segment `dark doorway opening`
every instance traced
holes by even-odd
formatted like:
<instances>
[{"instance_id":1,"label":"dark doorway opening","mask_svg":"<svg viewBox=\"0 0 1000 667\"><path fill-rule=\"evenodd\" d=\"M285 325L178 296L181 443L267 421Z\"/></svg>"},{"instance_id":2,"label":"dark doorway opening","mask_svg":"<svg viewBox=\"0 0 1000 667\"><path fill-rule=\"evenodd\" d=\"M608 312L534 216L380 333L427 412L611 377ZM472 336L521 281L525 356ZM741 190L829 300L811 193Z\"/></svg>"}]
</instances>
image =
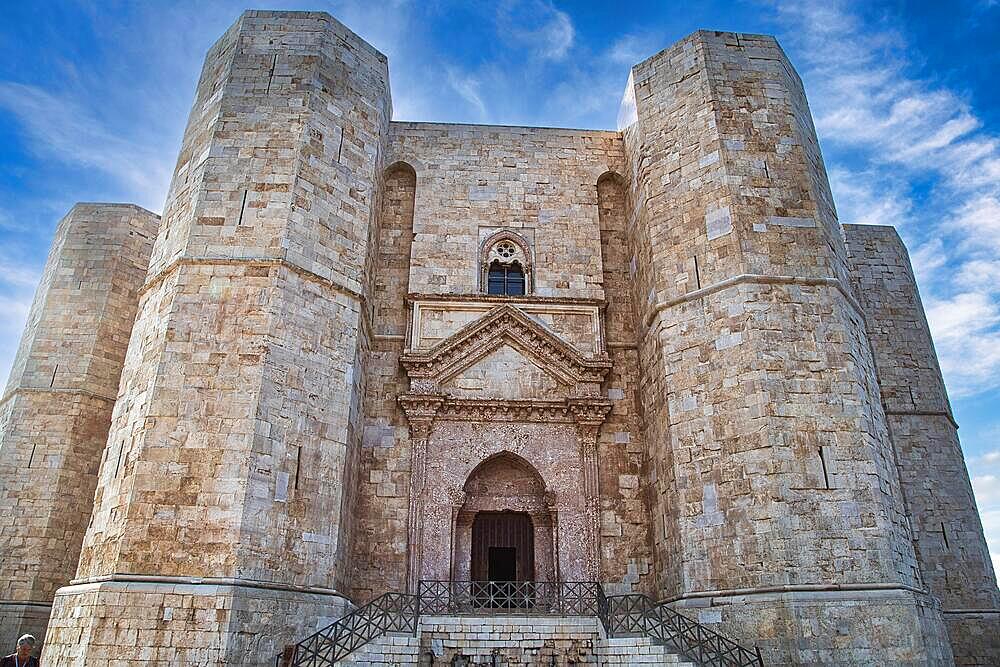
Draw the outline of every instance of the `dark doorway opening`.
<instances>
[{"instance_id":1,"label":"dark doorway opening","mask_svg":"<svg viewBox=\"0 0 1000 667\"><path fill-rule=\"evenodd\" d=\"M472 531L471 568L472 579L476 581L534 581L534 527L530 516L525 512L478 512L473 521Z\"/></svg>"},{"instance_id":2,"label":"dark doorway opening","mask_svg":"<svg viewBox=\"0 0 1000 667\"><path fill-rule=\"evenodd\" d=\"M516 565L517 549L513 547L489 547L488 556L488 579L491 581L517 581Z\"/></svg>"}]
</instances>

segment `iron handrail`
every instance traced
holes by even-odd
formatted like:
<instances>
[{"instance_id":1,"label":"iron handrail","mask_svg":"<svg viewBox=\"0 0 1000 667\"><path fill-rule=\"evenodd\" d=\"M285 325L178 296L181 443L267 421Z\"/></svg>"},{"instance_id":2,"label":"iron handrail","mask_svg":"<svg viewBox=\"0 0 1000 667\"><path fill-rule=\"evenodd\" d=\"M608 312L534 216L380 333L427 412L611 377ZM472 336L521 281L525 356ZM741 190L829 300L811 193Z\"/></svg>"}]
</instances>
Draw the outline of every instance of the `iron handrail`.
<instances>
[{"instance_id":1,"label":"iron handrail","mask_svg":"<svg viewBox=\"0 0 1000 667\"><path fill-rule=\"evenodd\" d=\"M332 665L369 642L389 632L406 632L416 635L419 615L419 601L417 596L403 593L387 593L349 613L295 645L288 646L276 659L277 667L318 667Z\"/></svg>"},{"instance_id":2,"label":"iron handrail","mask_svg":"<svg viewBox=\"0 0 1000 667\"><path fill-rule=\"evenodd\" d=\"M724 667L763 667L762 658L758 647L752 651L678 612L665 603L657 603L647 596L640 594L608 595L609 610L606 625L609 636L632 635L641 634L652 638L674 649L703 666Z\"/></svg>"},{"instance_id":3,"label":"iron handrail","mask_svg":"<svg viewBox=\"0 0 1000 667\"><path fill-rule=\"evenodd\" d=\"M604 621L607 614L607 601L601 585L596 582L497 581L470 581L424 580L417 585L421 614L469 614L566 615L595 616Z\"/></svg>"},{"instance_id":4,"label":"iron handrail","mask_svg":"<svg viewBox=\"0 0 1000 667\"><path fill-rule=\"evenodd\" d=\"M387 593L348 614L295 645L288 646L276 660L276 667L321 667L334 664L367 643L389 632L406 632L417 635L419 615L475 614L480 615L560 615L597 616L609 637L644 635L675 650L705 667L764 667L759 649L750 650L676 611L665 603L657 603L644 594L605 595L602 584L595 582L546 582L425 580L418 583L417 594Z\"/></svg>"}]
</instances>

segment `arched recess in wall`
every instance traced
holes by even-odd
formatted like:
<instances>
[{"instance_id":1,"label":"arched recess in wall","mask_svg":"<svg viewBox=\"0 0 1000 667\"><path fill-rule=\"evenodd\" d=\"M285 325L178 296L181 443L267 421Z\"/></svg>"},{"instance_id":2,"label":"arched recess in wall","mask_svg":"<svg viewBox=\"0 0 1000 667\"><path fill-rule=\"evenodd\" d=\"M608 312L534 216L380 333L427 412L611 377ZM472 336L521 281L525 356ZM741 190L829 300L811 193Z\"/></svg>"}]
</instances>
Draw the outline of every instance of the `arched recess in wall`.
<instances>
[{"instance_id":1,"label":"arched recess in wall","mask_svg":"<svg viewBox=\"0 0 1000 667\"><path fill-rule=\"evenodd\" d=\"M415 199L417 178L414 168L406 162L399 161L392 164L385 171L379 230L377 264L375 268L375 326L380 334L404 335L406 328L406 315L405 298L409 291L409 280Z\"/></svg>"},{"instance_id":2,"label":"arched recess in wall","mask_svg":"<svg viewBox=\"0 0 1000 667\"><path fill-rule=\"evenodd\" d=\"M635 337L630 289L631 274L630 267L629 244L625 234L626 220L626 191L624 178L615 171L607 171L597 180L598 207L601 242L603 281L607 305L605 338L610 343L621 343L633 341Z\"/></svg>"},{"instance_id":3,"label":"arched recess in wall","mask_svg":"<svg viewBox=\"0 0 1000 667\"><path fill-rule=\"evenodd\" d=\"M517 563L515 580L553 581L557 574L555 564L557 560L553 513L554 499L539 471L523 458L509 451L503 451L483 460L468 476L463 486L463 501L455 515L453 561L451 571L459 580L486 578L488 549L491 545L513 547ZM477 540L473 529L477 519L486 516L492 520L493 528L506 534L498 537L488 531ZM513 528L519 515L527 519L527 533Z\"/></svg>"}]
</instances>

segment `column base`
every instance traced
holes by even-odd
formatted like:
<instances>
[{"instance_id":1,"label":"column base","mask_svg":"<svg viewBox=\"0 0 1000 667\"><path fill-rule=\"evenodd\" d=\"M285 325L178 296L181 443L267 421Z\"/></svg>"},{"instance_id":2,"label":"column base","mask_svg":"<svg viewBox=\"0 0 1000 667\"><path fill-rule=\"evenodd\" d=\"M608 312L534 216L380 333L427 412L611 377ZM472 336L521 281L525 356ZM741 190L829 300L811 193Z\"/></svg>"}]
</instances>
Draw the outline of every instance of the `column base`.
<instances>
[{"instance_id":1,"label":"column base","mask_svg":"<svg viewBox=\"0 0 1000 667\"><path fill-rule=\"evenodd\" d=\"M24 602L4 600L0 602L0 655L7 655L15 650L17 638L25 634L32 634L38 642L33 655L38 656L45 636L52 605L47 603L33 602Z\"/></svg>"},{"instance_id":2,"label":"column base","mask_svg":"<svg viewBox=\"0 0 1000 667\"><path fill-rule=\"evenodd\" d=\"M921 591L888 585L838 587L792 586L746 591L718 591L710 595L678 599L672 604L677 610L749 647L759 646L765 664L771 666L811 665L815 664L852 666L885 665L954 665L948 636L940 607L936 599Z\"/></svg>"},{"instance_id":3,"label":"column base","mask_svg":"<svg viewBox=\"0 0 1000 667\"><path fill-rule=\"evenodd\" d=\"M49 667L60 665L176 665L181 664L274 666L275 657L286 644L295 643L344 615L351 603L337 592L323 589L292 588L254 582L222 583L235 581L164 577L135 578L84 583L63 587L56 593L42 663Z\"/></svg>"}]
</instances>

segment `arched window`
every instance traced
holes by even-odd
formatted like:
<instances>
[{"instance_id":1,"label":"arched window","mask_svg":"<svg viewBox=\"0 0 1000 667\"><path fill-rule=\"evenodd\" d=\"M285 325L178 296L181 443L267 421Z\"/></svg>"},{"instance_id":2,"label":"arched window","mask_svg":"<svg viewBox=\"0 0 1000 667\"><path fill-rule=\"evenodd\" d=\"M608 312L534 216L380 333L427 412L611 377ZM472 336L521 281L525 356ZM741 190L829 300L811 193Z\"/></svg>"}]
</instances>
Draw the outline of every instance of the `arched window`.
<instances>
[{"instance_id":1,"label":"arched window","mask_svg":"<svg viewBox=\"0 0 1000 667\"><path fill-rule=\"evenodd\" d=\"M494 260L489 267L487 293L497 295L525 295L525 278L524 273L519 263L515 261L508 265L504 265L500 261Z\"/></svg>"},{"instance_id":2,"label":"arched window","mask_svg":"<svg viewBox=\"0 0 1000 667\"><path fill-rule=\"evenodd\" d=\"M530 293L532 288L531 277L530 249L526 241L518 234L506 230L495 233L484 242L481 249L481 290L487 294L517 296Z\"/></svg>"}]
</instances>

